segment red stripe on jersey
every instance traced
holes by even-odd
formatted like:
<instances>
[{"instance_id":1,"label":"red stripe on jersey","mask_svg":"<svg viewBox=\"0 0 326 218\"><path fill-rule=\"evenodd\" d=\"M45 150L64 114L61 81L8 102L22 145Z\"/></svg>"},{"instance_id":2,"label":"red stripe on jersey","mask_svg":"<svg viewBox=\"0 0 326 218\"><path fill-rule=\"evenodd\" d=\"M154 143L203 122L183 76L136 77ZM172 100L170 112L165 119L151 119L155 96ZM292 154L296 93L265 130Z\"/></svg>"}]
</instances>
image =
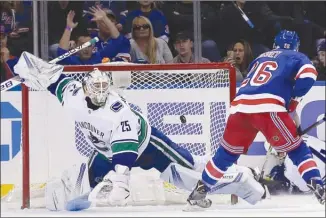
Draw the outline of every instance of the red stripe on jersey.
<instances>
[{"instance_id":1,"label":"red stripe on jersey","mask_svg":"<svg viewBox=\"0 0 326 218\"><path fill-rule=\"evenodd\" d=\"M317 71L313 68L309 67L306 68L300 72L296 75L295 79L299 78L302 74L307 73L312 73L316 75L317 77L318 75Z\"/></svg>"},{"instance_id":2,"label":"red stripe on jersey","mask_svg":"<svg viewBox=\"0 0 326 218\"><path fill-rule=\"evenodd\" d=\"M302 174L302 173L310 168L312 168L317 167L317 166L314 160L308 160L308 161L299 166L298 170L300 174L301 176Z\"/></svg>"},{"instance_id":3,"label":"red stripe on jersey","mask_svg":"<svg viewBox=\"0 0 326 218\"><path fill-rule=\"evenodd\" d=\"M276 99L270 98L265 98L263 99L242 99L234 101L230 104L233 106L236 106L240 104L248 105L252 105L269 104L274 104L282 106L284 106L283 102L280 101Z\"/></svg>"},{"instance_id":4,"label":"red stripe on jersey","mask_svg":"<svg viewBox=\"0 0 326 218\"><path fill-rule=\"evenodd\" d=\"M206 170L213 176L218 179L223 177L224 173L222 173L216 169L214 167L211 162L210 160L206 165Z\"/></svg>"}]
</instances>

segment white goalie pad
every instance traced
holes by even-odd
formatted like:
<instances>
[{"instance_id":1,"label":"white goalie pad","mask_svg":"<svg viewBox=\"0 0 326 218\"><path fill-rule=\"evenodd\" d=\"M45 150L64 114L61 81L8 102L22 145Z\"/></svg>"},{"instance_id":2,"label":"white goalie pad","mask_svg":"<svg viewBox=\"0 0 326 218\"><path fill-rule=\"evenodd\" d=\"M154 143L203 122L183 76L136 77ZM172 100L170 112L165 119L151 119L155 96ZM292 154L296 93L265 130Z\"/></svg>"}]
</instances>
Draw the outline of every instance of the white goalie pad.
<instances>
[{"instance_id":1,"label":"white goalie pad","mask_svg":"<svg viewBox=\"0 0 326 218\"><path fill-rule=\"evenodd\" d=\"M261 184L256 181L250 169L246 167L236 165L232 165L224 175L218 182L217 184L212 187L211 186L210 197L213 195L224 194L233 194L243 199L251 204L255 204L262 199L265 191ZM177 187L181 189L186 190L190 193L196 185L201 178L201 172L197 172L174 163L172 163L161 175L161 179L168 181Z\"/></svg>"},{"instance_id":2,"label":"white goalie pad","mask_svg":"<svg viewBox=\"0 0 326 218\"><path fill-rule=\"evenodd\" d=\"M66 209L67 202L78 197L90 192L90 188L88 174L88 168L86 163L82 163L81 165L74 165L70 169L63 171L61 178L55 178L48 181L45 190L45 204L47 209L51 210L58 211Z\"/></svg>"},{"instance_id":3,"label":"white goalie pad","mask_svg":"<svg viewBox=\"0 0 326 218\"><path fill-rule=\"evenodd\" d=\"M38 90L45 90L48 86L57 81L62 72L63 72L64 66L54 64L50 64L39 58L27 52L23 52L20 57L17 64L14 67L15 73L19 75L24 80L24 84L31 88Z\"/></svg>"}]
</instances>

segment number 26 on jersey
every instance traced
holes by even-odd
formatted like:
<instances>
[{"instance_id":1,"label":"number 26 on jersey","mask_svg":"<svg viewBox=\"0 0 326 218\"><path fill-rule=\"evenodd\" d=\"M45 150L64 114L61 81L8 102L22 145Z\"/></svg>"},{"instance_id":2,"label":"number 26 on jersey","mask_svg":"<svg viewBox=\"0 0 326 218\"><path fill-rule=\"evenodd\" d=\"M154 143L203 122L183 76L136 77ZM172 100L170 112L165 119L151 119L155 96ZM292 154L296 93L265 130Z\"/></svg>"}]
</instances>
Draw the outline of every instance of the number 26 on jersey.
<instances>
[{"instance_id":1,"label":"number 26 on jersey","mask_svg":"<svg viewBox=\"0 0 326 218\"><path fill-rule=\"evenodd\" d=\"M267 61L261 63L257 62L255 63L248 74L248 78L243 81L240 87L242 88L243 87L250 83L250 86L260 86L264 84L268 83L272 76L272 72L276 70L278 67L278 66L277 62L271 61Z\"/></svg>"}]
</instances>

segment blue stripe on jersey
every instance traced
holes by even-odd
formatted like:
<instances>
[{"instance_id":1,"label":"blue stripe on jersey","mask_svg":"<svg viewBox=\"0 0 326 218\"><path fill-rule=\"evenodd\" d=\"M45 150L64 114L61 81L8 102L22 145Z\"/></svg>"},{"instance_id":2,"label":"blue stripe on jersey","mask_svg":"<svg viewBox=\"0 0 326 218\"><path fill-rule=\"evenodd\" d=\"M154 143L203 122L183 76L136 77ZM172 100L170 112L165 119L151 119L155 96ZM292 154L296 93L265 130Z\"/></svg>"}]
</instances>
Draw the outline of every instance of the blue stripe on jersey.
<instances>
[{"instance_id":1,"label":"blue stripe on jersey","mask_svg":"<svg viewBox=\"0 0 326 218\"><path fill-rule=\"evenodd\" d=\"M121 153L113 154L112 158L112 162L114 166L117 164L123 165L129 167L129 169L131 169L135 162L138 156L139 155L133 152L125 152Z\"/></svg>"},{"instance_id":2,"label":"blue stripe on jersey","mask_svg":"<svg viewBox=\"0 0 326 218\"><path fill-rule=\"evenodd\" d=\"M51 84L47 89L54 95L56 95L56 90L61 81L67 78L69 78L63 74L62 73L56 82Z\"/></svg>"},{"instance_id":3,"label":"blue stripe on jersey","mask_svg":"<svg viewBox=\"0 0 326 218\"><path fill-rule=\"evenodd\" d=\"M315 80L311 78L300 78L298 79L297 79L293 90L293 94L292 96L293 98L297 97L301 97L307 94L309 90L310 90L312 86L315 82Z\"/></svg>"}]
</instances>

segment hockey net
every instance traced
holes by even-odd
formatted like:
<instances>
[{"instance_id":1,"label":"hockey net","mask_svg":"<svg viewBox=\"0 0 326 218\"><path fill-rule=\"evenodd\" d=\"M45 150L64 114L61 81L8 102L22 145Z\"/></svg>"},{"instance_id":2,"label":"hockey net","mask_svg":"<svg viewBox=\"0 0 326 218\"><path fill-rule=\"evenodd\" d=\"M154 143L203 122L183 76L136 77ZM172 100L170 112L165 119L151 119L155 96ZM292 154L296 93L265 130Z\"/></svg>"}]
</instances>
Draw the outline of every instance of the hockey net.
<instances>
[{"instance_id":1,"label":"hockey net","mask_svg":"<svg viewBox=\"0 0 326 218\"><path fill-rule=\"evenodd\" d=\"M221 137L224 130L230 101L236 94L235 69L227 63L212 63L210 64L191 64L141 65L127 65L123 64L88 66L66 66L64 71L67 75L81 82L87 73L96 67L108 73L113 82L112 87L126 98L133 109L146 115L151 125L159 129L179 145L185 148L195 155L213 155L218 146ZM8 192L2 200L6 202L22 202L22 207L42 207L42 197L47 180L52 177L59 177L63 170L76 163L87 160L93 151L93 147L87 143L83 135L74 122L64 110L54 96L45 91L34 91L23 88L22 99L18 97L22 92L8 93L5 97L5 101L13 101L12 105L22 108L22 151L2 166L4 173L2 169L2 183L9 185L3 192ZM146 171L132 169L131 184L139 184L131 188L132 203L136 205L149 204L184 203L188 194L168 183L159 180L159 173L154 170ZM227 195L217 197L219 202L228 203L236 203L236 198ZM151 185L154 189L149 192Z\"/></svg>"}]
</instances>

